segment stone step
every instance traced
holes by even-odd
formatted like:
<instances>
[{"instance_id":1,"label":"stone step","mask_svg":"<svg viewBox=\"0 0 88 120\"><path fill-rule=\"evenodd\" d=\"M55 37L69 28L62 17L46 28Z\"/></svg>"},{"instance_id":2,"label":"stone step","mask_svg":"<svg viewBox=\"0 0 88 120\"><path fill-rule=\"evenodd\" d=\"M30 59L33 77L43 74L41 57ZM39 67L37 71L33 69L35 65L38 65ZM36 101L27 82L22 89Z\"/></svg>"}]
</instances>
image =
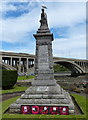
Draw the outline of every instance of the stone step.
<instances>
[{"instance_id":1,"label":"stone step","mask_svg":"<svg viewBox=\"0 0 88 120\"><path fill-rule=\"evenodd\" d=\"M45 104L43 103L50 104L69 104L70 103L69 99L19 99L15 102L18 104L20 103L23 104L33 104L31 103L38 104Z\"/></svg>"},{"instance_id":2,"label":"stone step","mask_svg":"<svg viewBox=\"0 0 88 120\"><path fill-rule=\"evenodd\" d=\"M46 98L55 99L64 99L66 97L64 95L60 95L56 94L57 95L53 94L45 94L47 95L43 94L32 94L28 95L25 94L21 95L21 99L27 98L25 99L32 99L30 98L35 99L48 99Z\"/></svg>"},{"instance_id":3,"label":"stone step","mask_svg":"<svg viewBox=\"0 0 88 120\"><path fill-rule=\"evenodd\" d=\"M32 104L34 103L30 104L24 104L18 103L20 104L14 103L10 105L9 112L12 113L19 113L20 115L21 111L21 105L25 105L34 106L42 106L39 104ZM72 114L74 113L74 106L72 102L71 100L69 104L45 104L45 103L41 105L44 106L59 106L57 107L68 106L69 108L69 113Z\"/></svg>"}]
</instances>

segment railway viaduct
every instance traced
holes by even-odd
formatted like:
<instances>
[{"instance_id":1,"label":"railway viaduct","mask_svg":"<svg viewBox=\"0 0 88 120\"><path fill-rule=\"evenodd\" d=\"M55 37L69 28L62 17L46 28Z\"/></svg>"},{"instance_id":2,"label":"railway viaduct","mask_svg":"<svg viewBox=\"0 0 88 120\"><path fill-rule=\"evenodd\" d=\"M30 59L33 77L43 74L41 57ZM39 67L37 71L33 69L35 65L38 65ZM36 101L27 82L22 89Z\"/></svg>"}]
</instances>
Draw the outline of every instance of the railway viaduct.
<instances>
[{"instance_id":1,"label":"railway viaduct","mask_svg":"<svg viewBox=\"0 0 88 120\"><path fill-rule=\"evenodd\" d=\"M6 52L5 52L0 52L0 60L4 66L6 65L4 64L9 65L5 67L10 67L11 66L17 69L18 71L18 73L23 73L30 72L32 71L33 73L34 69L35 55L23 53ZM72 74L76 74L76 75L88 73L88 60L74 59L69 58L53 57L53 60L54 64L59 64L64 66L70 70Z\"/></svg>"}]
</instances>

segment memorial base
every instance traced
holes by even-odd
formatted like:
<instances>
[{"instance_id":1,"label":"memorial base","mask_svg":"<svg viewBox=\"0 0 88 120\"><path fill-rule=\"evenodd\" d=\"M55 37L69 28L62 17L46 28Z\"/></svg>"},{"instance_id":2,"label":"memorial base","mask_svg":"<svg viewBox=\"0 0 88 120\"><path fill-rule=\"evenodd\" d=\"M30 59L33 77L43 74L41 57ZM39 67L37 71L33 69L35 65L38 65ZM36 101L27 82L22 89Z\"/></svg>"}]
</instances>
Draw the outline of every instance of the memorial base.
<instances>
[{"instance_id":1,"label":"memorial base","mask_svg":"<svg viewBox=\"0 0 88 120\"><path fill-rule=\"evenodd\" d=\"M68 108L68 112L69 114L73 114L74 112L74 105L70 96L69 93L64 90L57 84L50 84L50 80L48 84L50 85L45 86L47 85L41 86L37 85L33 85L26 90L24 94L22 94L20 98L16 100L16 102L10 105L9 110L10 113L17 113L21 114L22 112L22 106L30 106L28 107L34 106L38 106L40 109L40 106L45 107L55 107L57 108L58 106L58 110L60 111L60 107L66 107ZM37 113L40 114L44 114L41 112ZM33 114L31 111L30 114ZM58 113L59 115L60 113L58 111ZM33 109L29 110L32 111L32 110ZM51 114L51 112L48 113ZM53 81L55 82L54 79ZM35 83L37 83L36 81Z\"/></svg>"}]
</instances>

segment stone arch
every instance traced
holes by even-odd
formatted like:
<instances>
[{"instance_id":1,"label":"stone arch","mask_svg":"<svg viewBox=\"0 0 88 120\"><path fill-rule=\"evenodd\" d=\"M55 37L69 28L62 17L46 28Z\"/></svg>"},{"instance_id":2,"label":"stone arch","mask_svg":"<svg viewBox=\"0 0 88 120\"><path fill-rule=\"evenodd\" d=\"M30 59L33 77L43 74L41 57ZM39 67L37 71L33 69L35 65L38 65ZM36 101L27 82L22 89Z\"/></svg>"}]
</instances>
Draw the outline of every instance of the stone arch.
<instances>
[{"instance_id":1,"label":"stone arch","mask_svg":"<svg viewBox=\"0 0 88 120\"><path fill-rule=\"evenodd\" d=\"M54 61L54 64L58 64L62 65L71 71L72 76L75 76L80 75L85 73L85 71L77 64L73 62L69 61Z\"/></svg>"}]
</instances>

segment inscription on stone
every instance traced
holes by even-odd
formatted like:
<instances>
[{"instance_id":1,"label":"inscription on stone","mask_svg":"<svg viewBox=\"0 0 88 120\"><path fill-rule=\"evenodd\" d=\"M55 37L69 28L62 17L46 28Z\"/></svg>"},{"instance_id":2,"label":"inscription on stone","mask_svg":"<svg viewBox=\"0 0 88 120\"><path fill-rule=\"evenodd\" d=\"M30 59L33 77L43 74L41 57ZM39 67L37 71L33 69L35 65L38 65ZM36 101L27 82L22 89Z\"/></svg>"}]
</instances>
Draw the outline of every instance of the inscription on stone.
<instances>
[{"instance_id":1,"label":"inscription on stone","mask_svg":"<svg viewBox=\"0 0 88 120\"><path fill-rule=\"evenodd\" d=\"M38 60L38 63L39 69L48 69L49 67L49 63L48 50L48 46L46 45L42 45L44 46L39 46Z\"/></svg>"},{"instance_id":2,"label":"inscription on stone","mask_svg":"<svg viewBox=\"0 0 88 120\"><path fill-rule=\"evenodd\" d=\"M37 91L48 91L49 88L45 86L41 86L37 88Z\"/></svg>"}]
</instances>

